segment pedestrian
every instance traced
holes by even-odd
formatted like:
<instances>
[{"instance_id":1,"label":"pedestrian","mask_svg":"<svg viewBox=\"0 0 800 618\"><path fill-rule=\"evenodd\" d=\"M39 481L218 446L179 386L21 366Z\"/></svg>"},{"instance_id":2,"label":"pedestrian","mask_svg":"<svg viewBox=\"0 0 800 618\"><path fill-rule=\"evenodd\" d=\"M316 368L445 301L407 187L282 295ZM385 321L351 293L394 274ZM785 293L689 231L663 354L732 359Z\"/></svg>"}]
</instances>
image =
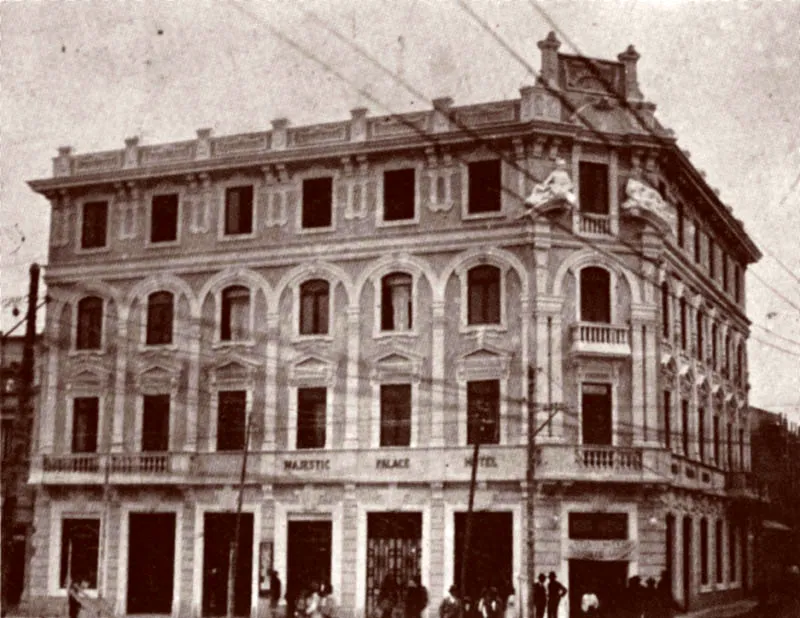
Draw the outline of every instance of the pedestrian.
<instances>
[{"instance_id":1,"label":"pedestrian","mask_svg":"<svg viewBox=\"0 0 800 618\"><path fill-rule=\"evenodd\" d=\"M277 608L282 595L282 583L276 571L271 569L269 572L269 602L271 614L274 618L277 614Z\"/></svg>"},{"instance_id":2,"label":"pedestrian","mask_svg":"<svg viewBox=\"0 0 800 618\"><path fill-rule=\"evenodd\" d=\"M321 599L319 592L320 587L317 582L313 582L309 593L306 598L305 609L305 615L311 618L322 618L322 614L320 604Z\"/></svg>"},{"instance_id":3,"label":"pedestrian","mask_svg":"<svg viewBox=\"0 0 800 618\"><path fill-rule=\"evenodd\" d=\"M442 601L439 607L439 618L461 618L461 604L458 598L458 592L456 587L453 584L449 589L448 593Z\"/></svg>"},{"instance_id":4,"label":"pedestrian","mask_svg":"<svg viewBox=\"0 0 800 618\"><path fill-rule=\"evenodd\" d=\"M78 618L82 607L81 596L81 585L77 582L72 582L68 588L68 606L69 618Z\"/></svg>"},{"instance_id":5,"label":"pedestrian","mask_svg":"<svg viewBox=\"0 0 800 618\"><path fill-rule=\"evenodd\" d=\"M389 572L383 578L380 589L378 599L378 606L379 618L392 618L395 606L397 605L399 593L394 572Z\"/></svg>"},{"instance_id":6,"label":"pedestrian","mask_svg":"<svg viewBox=\"0 0 800 618\"><path fill-rule=\"evenodd\" d=\"M423 586L419 575L414 575L409 580L405 597L405 618L420 618L422 613L428 605L428 595L427 588Z\"/></svg>"},{"instance_id":7,"label":"pedestrian","mask_svg":"<svg viewBox=\"0 0 800 618\"><path fill-rule=\"evenodd\" d=\"M581 610L583 615L588 616L596 616L599 611L600 603L597 596L594 592L588 591L581 596Z\"/></svg>"},{"instance_id":8,"label":"pedestrian","mask_svg":"<svg viewBox=\"0 0 800 618\"><path fill-rule=\"evenodd\" d=\"M547 585L547 618L557 618L558 614L558 608L561 600L567 593L567 588L560 582L557 579L556 573L551 571L548 576L549 581Z\"/></svg>"},{"instance_id":9,"label":"pedestrian","mask_svg":"<svg viewBox=\"0 0 800 618\"><path fill-rule=\"evenodd\" d=\"M504 613L504 618L517 618L516 601L515 588L509 585L507 585L505 594L506 596Z\"/></svg>"},{"instance_id":10,"label":"pedestrian","mask_svg":"<svg viewBox=\"0 0 800 618\"><path fill-rule=\"evenodd\" d=\"M336 618L337 612L337 606L335 598L333 595L333 588L331 582L326 582L320 586L320 608L323 618Z\"/></svg>"},{"instance_id":11,"label":"pedestrian","mask_svg":"<svg viewBox=\"0 0 800 618\"><path fill-rule=\"evenodd\" d=\"M483 590L483 592L479 603L478 610L482 618L502 618L504 608L496 587L491 586Z\"/></svg>"},{"instance_id":12,"label":"pedestrian","mask_svg":"<svg viewBox=\"0 0 800 618\"><path fill-rule=\"evenodd\" d=\"M538 581L534 584L533 599L535 611L535 618L544 618L545 614L545 610L547 603L547 598L546 577L544 573L540 573L538 577Z\"/></svg>"}]
</instances>

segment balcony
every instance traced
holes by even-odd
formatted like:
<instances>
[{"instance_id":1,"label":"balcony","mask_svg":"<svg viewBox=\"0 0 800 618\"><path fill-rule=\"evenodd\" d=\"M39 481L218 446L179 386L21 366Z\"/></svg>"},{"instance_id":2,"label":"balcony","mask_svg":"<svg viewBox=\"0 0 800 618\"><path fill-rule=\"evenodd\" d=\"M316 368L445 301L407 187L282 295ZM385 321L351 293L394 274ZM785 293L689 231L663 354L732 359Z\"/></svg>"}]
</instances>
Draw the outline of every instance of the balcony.
<instances>
[{"instance_id":1,"label":"balcony","mask_svg":"<svg viewBox=\"0 0 800 618\"><path fill-rule=\"evenodd\" d=\"M757 481L755 477L751 472L741 471L732 471L727 473L726 478L726 488L727 492L730 497L745 500L755 500L764 499L768 500L768 495L765 486Z\"/></svg>"},{"instance_id":2,"label":"balcony","mask_svg":"<svg viewBox=\"0 0 800 618\"><path fill-rule=\"evenodd\" d=\"M572 344L571 349L572 353L577 354L623 357L630 356L631 352L629 337L629 330L627 326L619 326L608 324L588 322L578 322L572 326Z\"/></svg>"},{"instance_id":3,"label":"balcony","mask_svg":"<svg viewBox=\"0 0 800 618\"><path fill-rule=\"evenodd\" d=\"M661 449L640 447L625 447L589 445L550 444L537 447L537 459L536 478L541 481L577 481L634 483L638 482L661 483L669 482L665 473L668 469L668 454Z\"/></svg>"},{"instance_id":4,"label":"balcony","mask_svg":"<svg viewBox=\"0 0 800 618\"><path fill-rule=\"evenodd\" d=\"M129 484L170 482L184 476L188 470L189 456L183 453L116 453L110 454L82 453L79 454L44 455L32 462L30 479L32 483L57 484L95 484L107 482L115 484Z\"/></svg>"},{"instance_id":5,"label":"balcony","mask_svg":"<svg viewBox=\"0 0 800 618\"><path fill-rule=\"evenodd\" d=\"M608 236L612 235L611 217L608 215L579 212L579 233L586 235L599 236Z\"/></svg>"}]
</instances>

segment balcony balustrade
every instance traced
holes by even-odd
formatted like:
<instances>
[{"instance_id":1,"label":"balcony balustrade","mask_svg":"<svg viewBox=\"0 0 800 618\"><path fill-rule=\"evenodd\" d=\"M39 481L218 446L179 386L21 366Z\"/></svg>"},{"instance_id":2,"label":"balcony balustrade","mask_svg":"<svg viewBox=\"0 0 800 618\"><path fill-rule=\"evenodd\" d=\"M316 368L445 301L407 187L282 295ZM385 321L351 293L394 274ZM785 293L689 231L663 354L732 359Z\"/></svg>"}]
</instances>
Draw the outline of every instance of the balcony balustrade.
<instances>
[{"instance_id":1,"label":"balcony balustrade","mask_svg":"<svg viewBox=\"0 0 800 618\"><path fill-rule=\"evenodd\" d=\"M586 213L581 212L579 215L579 230L581 234L592 235L608 236L612 234L611 218L609 215Z\"/></svg>"},{"instance_id":2,"label":"balcony balustrade","mask_svg":"<svg viewBox=\"0 0 800 618\"><path fill-rule=\"evenodd\" d=\"M668 483L669 453L660 448L562 444L548 444L537 447L537 458L536 479L542 481L598 481L627 483L634 482Z\"/></svg>"},{"instance_id":3,"label":"balcony balustrade","mask_svg":"<svg viewBox=\"0 0 800 618\"><path fill-rule=\"evenodd\" d=\"M631 355L628 327L608 324L589 322L578 322L572 326L572 352L579 354L623 357Z\"/></svg>"}]
</instances>

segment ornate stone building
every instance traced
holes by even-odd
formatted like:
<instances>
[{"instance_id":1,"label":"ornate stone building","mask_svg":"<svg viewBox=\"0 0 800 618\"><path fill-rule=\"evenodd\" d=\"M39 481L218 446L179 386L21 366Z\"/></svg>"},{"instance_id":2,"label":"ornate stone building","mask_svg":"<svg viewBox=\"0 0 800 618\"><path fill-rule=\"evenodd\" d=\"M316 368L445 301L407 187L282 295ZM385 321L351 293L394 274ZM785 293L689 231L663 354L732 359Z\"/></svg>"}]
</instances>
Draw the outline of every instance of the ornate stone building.
<instances>
[{"instance_id":1,"label":"ornate stone building","mask_svg":"<svg viewBox=\"0 0 800 618\"><path fill-rule=\"evenodd\" d=\"M748 467L743 271L760 256L741 226L657 120L638 88L635 50L595 64L560 53L553 35L541 42L543 82L521 90L519 99L459 107L443 97L428 111L376 118L357 108L349 121L295 128L281 118L267 131L216 138L206 129L187 142L145 146L130 138L122 150L81 155L62 147L51 178L30 183L52 206L46 365L31 481L39 487L28 598L38 608L62 604L67 579L83 579L121 614L223 615L243 452L248 447L236 589L237 614L263 606L268 567L278 570L290 600L312 581L330 580L343 610L373 611L386 581L420 575L434 606L453 581L459 585L473 443L481 442L467 590L475 596L484 585L515 586L523 602L529 574L554 570L572 591L560 610L566 616L586 585L612 585L634 575L657 577L667 567L677 599L694 608L740 599L749 577L747 522L736 505L749 496L743 471Z\"/></svg>"}]
</instances>

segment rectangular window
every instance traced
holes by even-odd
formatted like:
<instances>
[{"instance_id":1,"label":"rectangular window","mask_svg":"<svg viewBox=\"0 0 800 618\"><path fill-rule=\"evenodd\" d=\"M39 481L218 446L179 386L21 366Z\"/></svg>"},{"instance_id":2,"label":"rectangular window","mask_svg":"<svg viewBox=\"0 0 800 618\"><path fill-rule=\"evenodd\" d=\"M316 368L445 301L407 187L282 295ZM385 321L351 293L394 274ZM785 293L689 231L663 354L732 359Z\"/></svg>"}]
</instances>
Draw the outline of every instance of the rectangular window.
<instances>
[{"instance_id":1,"label":"rectangular window","mask_svg":"<svg viewBox=\"0 0 800 618\"><path fill-rule=\"evenodd\" d=\"M667 449L671 449L672 441L671 430L672 432L672 422L671 420L672 414L671 391L664 391L663 396L664 431L664 444Z\"/></svg>"},{"instance_id":2,"label":"rectangular window","mask_svg":"<svg viewBox=\"0 0 800 618\"><path fill-rule=\"evenodd\" d=\"M104 201L91 201L83 204L83 214L81 236L81 248L85 249L102 248L106 246L107 240L108 206L108 202Z\"/></svg>"},{"instance_id":3,"label":"rectangular window","mask_svg":"<svg viewBox=\"0 0 800 618\"><path fill-rule=\"evenodd\" d=\"M701 585L705 586L709 584L709 539L708 522L704 517L700 522L701 567Z\"/></svg>"},{"instance_id":4,"label":"rectangular window","mask_svg":"<svg viewBox=\"0 0 800 618\"><path fill-rule=\"evenodd\" d=\"M738 541L738 526L734 523L730 521L728 530L729 532L729 542L728 546L729 558L729 581L734 582L738 581L737 547Z\"/></svg>"},{"instance_id":5,"label":"rectangular window","mask_svg":"<svg viewBox=\"0 0 800 618\"><path fill-rule=\"evenodd\" d=\"M670 293L668 285L665 281L661 287L661 307L662 329L662 336L665 338L669 338L671 325L670 324L671 319L670 302Z\"/></svg>"},{"instance_id":6,"label":"rectangular window","mask_svg":"<svg viewBox=\"0 0 800 618\"><path fill-rule=\"evenodd\" d=\"M733 427L731 421L727 425L727 462L729 470L734 470L736 466L735 467L733 444Z\"/></svg>"},{"instance_id":7,"label":"rectangular window","mask_svg":"<svg viewBox=\"0 0 800 618\"><path fill-rule=\"evenodd\" d=\"M391 273L381 279L381 331L406 331L411 329L413 324L412 315L413 304L412 293L412 277L404 273Z\"/></svg>"},{"instance_id":8,"label":"rectangular window","mask_svg":"<svg viewBox=\"0 0 800 618\"><path fill-rule=\"evenodd\" d=\"M716 582L719 584L723 583L724 579L723 560L723 525L722 520L717 520L715 524L715 558Z\"/></svg>"},{"instance_id":9,"label":"rectangular window","mask_svg":"<svg viewBox=\"0 0 800 618\"><path fill-rule=\"evenodd\" d=\"M60 588L67 588L70 582L86 582L89 589L96 589L98 580L98 565L100 530L100 519L82 518L66 518L62 520L61 535L60 570Z\"/></svg>"},{"instance_id":10,"label":"rectangular window","mask_svg":"<svg viewBox=\"0 0 800 618\"><path fill-rule=\"evenodd\" d=\"M499 159L474 162L470 163L468 171L469 179L468 194L468 210L469 214L500 212L502 204L501 163Z\"/></svg>"},{"instance_id":11,"label":"rectangular window","mask_svg":"<svg viewBox=\"0 0 800 618\"><path fill-rule=\"evenodd\" d=\"M698 452L700 461L705 461L706 447L705 415L705 408L701 406L698 409Z\"/></svg>"},{"instance_id":12,"label":"rectangular window","mask_svg":"<svg viewBox=\"0 0 800 618\"><path fill-rule=\"evenodd\" d=\"M380 433L380 446L409 446L411 435L411 384L380 385L380 408L381 412Z\"/></svg>"},{"instance_id":13,"label":"rectangular window","mask_svg":"<svg viewBox=\"0 0 800 618\"><path fill-rule=\"evenodd\" d=\"M326 444L326 417L327 389L323 387L316 387L312 388L298 388L298 404L296 445L296 449L307 449L324 448Z\"/></svg>"},{"instance_id":14,"label":"rectangular window","mask_svg":"<svg viewBox=\"0 0 800 618\"><path fill-rule=\"evenodd\" d=\"M299 330L301 335L327 334L329 330L329 282L319 279L315 279L303 283L300 287L300 303Z\"/></svg>"},{"instance_id":15,"label":"rectangular window","mask_svg":"<svg viewBox=\"0 0 800 618\"><path fill-rule=\"evenodd\" d=\"M302 228L310 229L319 228L327 228L332 226L332 177L327 177L305 179L303 183L303 192L301 222Z\"/></svg>"},{"instance_id":16,"label":"rectangular window","mask_svg":"<svg viewBox=\"0 0 800 618\"><path fill-rule=\"evenodd\" d=\"M173 335L173 319L174 315L173 296L170 292L155 292L148 297L148 308L146 334L146 345L164 345L172 343Z\"/></svg>"},{"instance_id":17,"label":"rectangular window","mask_svg":"<svg viewBox=\"0 0 800 618\"><path fill-rule=\"evenodd\" d=\"M178 194L153 195L151 206L151 222L150 239L151 243L169 242L177 240L178 224L178 206L179 198Z\"/></svg>"},{"instance_id":18,"label":"rectangular window","mask_svg":"<svg viewBox=\"0 0 800 618\"><path fill-rule=\"evenodd\" d=\"M699 226L699 222L695 224L694 245L694 261L698 264L702 264L702 232Z\"/></svg>"},{"instance_id":19,"label":"rectangular window","mask_svg":"<svg viewBox=\"0 0 800 618\"><path fill-rule=\"evenodd\" d=\"M681 349L685 351L687 348L688 339L687 316L687 307L685 298L680 298L680 333Z\"/></svg>"},{"instance_id":20,"label":"rectangular window","mask_svg":"<svg viewBox=\"0 0 800 618\"><path fill-rule=\"evenodd\" d=\"M77 317L76 349L81 350L96 350L101 349L102 345L103 305L103 300L98 297L86 297L79 301L77 307L78 319Z\"/></svg>"},{"instance_id":21,"label":"rectangular window","mask_svg":"<svg viewBox=\"0 0 800 618\"><path fill-rule=\"evenodd\" d=\"M10 419L3 419L0 423L0 461L6 461L6 459L11 457L13 440L13 421Z\"/></svg>"},{"instance_id":22,"label":"rectangular window","mask_svg":"<svg viewBox=\"0 0 800 618\"><path fill-rule=\"evenodd\" d=\"M742 281L742 273L741 269L738 265L734 265L734 278L733 282L734 288L734 298L737 303L741 303L742 299L741 291Z\"/></svg>"},{"instance_id":23,"label":"rectangular window","mask_svg":"<svg viewBox=\"0 0 800 618\"><path fill-rule=\"evenodd\" d=\"M719 467L721 467L720 454L720 429L719 416L715 415L713 418L713 455L715 464Z\"/></svg>"},{"instance_id":24,"label":"rectangular window","mask_svg":"<svg viewBox=\"0 0 800 618\"><path fill-rule=\"evenodd\" d=\"M231 286L221 292L221 308L220 341L242 341L247 339L249 335L250 315L250 290L242 286Z\"/></svg>"},{"instance_id":25,"label":"rectangular window","mask_svg":"<svg viewBox=\"0 0 800 618\"><path fill-rule=\"evenodd\" d=\"M383 215L383 221L398 221L414 219L415 215L415 169L408 169L392 170L384 172L383 193L384 208Z\"/></svg>"},{"instance_id":26,"label":"rectangular window","mask_svg":"<svg viewBox=\"0 0 800 618\"><path fill-rule=\"evenodd\" d=\"M579 163L579 174L580 210L586 214L609 215L609 194L608 165L584 161Z\"/></svg>"},{"instance_id":27,"label":"rectangular window","mask_svg":"<svg viewBox=\"0 0 800 618\"><path fill-rule=\"evenodd\" d=\"M246 429L246 391L219 391L218 396L217 451L240 451L245 449Z\"/></svg>"},{"instance_id":28,"label":"rectangular window","mask_svg":"<svg viewBox=\"0 0 800 618\"><path fill-rule=\"evenodd\" d=\"M684 399L681 403L681 413L682 411L681 419L682 423L681 432L681 441L682 451L685 456L689 456L689 401Z\"/></svg>"},{"instance_id":29,"label":"rectangular window","mask_svg":"<svg viewBox=\"0 0 800 618\"><path fill-rule=\"evenodd\" d=\"M251 234L253 230L253 185L245 185L247 186L227 187L225 195L225 214L224 231L225 235L234 235Z\"/></svg>"},{"instance_id":30,"label":"rectangular window","mask_svg":"<svg viewBox=\"0 0 800 618\"><path fill-rule=\"evenodd\" d=\"M612 445L613 440L611 384L583 383L582 388L581 415L582 437L582 443L589 445Z\"/></svg>"},{"instance_id":31,"label":"rectangular window","mask_svg":"<svg viewBox=\"0 0 800 618\"><path fill-rule=\"evenodd\" d=\"M570 540L628 540L628 515L623 513L584 512L570 512L568 516L568 534Z\"/></svg>"},{"instance_id":32,"label":"rectangular window","mask_svg":"<svg viewBox=\"0 0 800 618\"><path fill-rule=\"evenodd\" d=\"M75 397L73 404L72 453L93 453L97 452L98 443L99 397Z\"/></svg>"},{"instance_id":33,"label":"rectangular window","mask_svg":"<svg viewBox=\"0 0 800 618\"><path fill-rule=\"evenodd\" d=\"M498 380L483 380L481 381L471 381L467 383L467 443L472 445L479 441L483 444L499 444L500 406L500 384Z\"/></svg>"},{"instance_id":34,"label":"rectangular window","mask_svg":"<svg viewBox=\"0 0 800 618\"><path fill-rule=\"evenodd\" d=\"M729 292L730 287L729 282L729 260L727 256L723 252L722 259L722 284L724 292Z\"/></svg>"},{"instance_id":35,"label":"rectangular window","mask_svg":"<svg viewBox=\"0 0 800 618\"><path fill-rule=\"evenodd\" d=\"M685 231L684 208L682 203L677 203L677 230L678 244L681 249L685 248Z\"/></svg>"},{"instance_id":36,"label":"rectangular window","mask_svg":"<svg viewBox=\"0 0 800 618\"><path fill-rule=\"evenodd\" d=\"M745 451L745 436L744 429L740 428L738 432L739 463L739 470L746 470Z\"/></svg>"},{"instance_id":37,"label":"rectangular window","mask_svg":"<svg viewBox=\"0 0 800 618\"><path fill-rule=\"evenodd\" d=\"M498 268L488 265L483 265L471 268L467 275L468 293L468 321L469 325L482 324L499 324L501 316L501 299L500 294L501 274Z\"/></svg>"},{"instance_id":38,"label":"rectangular window","mask_svg":"<svg viewBox=\"0 0 800 618\"><path fill-rule=\"evenodd\" d=\"M160 394L158 395L144 395L143 400L142 433L141 448L142 452L164 452L169 451L170 394Z\"/></svg>"},{"instance_id":39,"label":"rectangular window","mask_svg":"<svg viewBox=\"0 0 800 618\"><path fill-rule=\"evenodd\" d=\"M708 246L709 274L712 279L716 279L716 247L714 242L709 235Z\"/></svg>"}]
</instances>

